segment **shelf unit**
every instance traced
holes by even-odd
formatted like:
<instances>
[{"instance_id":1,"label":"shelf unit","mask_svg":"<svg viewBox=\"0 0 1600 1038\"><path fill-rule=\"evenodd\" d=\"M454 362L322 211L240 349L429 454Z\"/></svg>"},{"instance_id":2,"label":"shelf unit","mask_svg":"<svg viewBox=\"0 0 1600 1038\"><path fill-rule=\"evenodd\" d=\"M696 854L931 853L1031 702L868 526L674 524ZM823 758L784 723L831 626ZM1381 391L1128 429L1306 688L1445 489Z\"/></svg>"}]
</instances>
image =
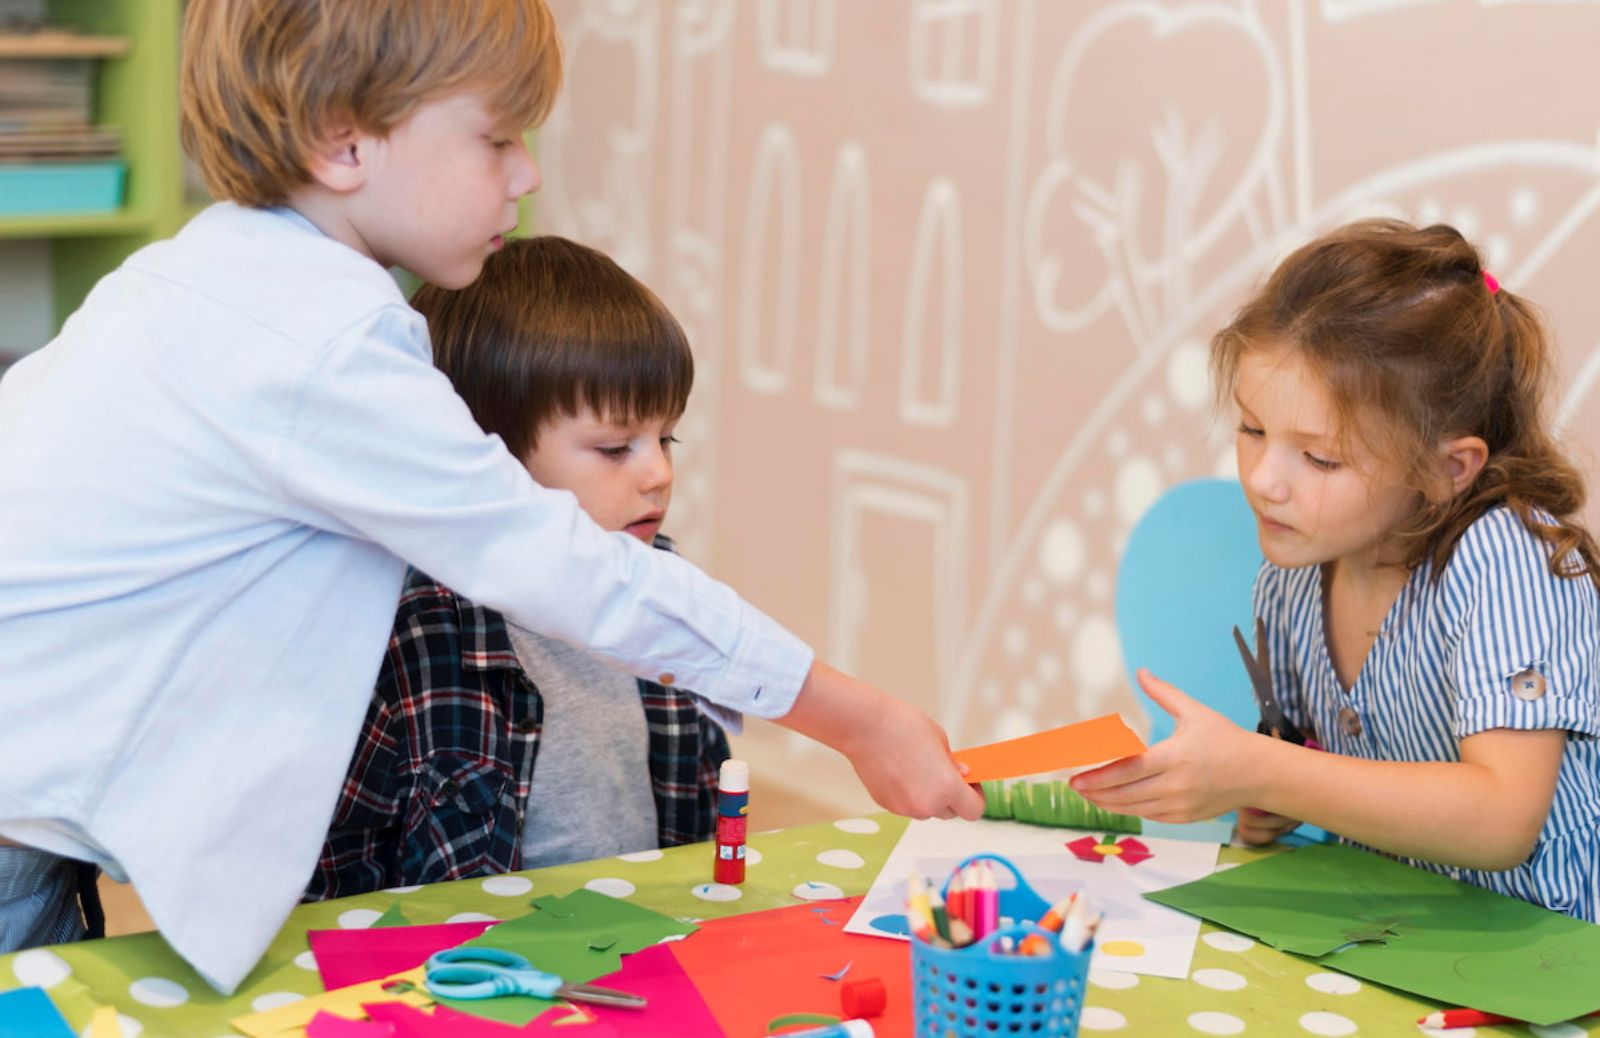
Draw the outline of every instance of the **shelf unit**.
<instances>
[{"instance_id":1,"label":"shelf unit","mask_svg":"<svg viewBox=\"0 0 1600 1038\"><path fill-rule=\"evenodd\" d=\"M45 11L51 23L70 27L89 37L116 38L128 42L122 53L104 41L82 40L77 45L98 47L94 108L95 122L120 128L128 171L126 195L121 209L113 213L0 217L0 239L51 239L56 326L78 307L94 284L139 246L175 233L193 209L184 199L183 168L178 135L178 60L182 0L46 0ZM34 47L49 47L48 37L33 42Z\"/></svg>"}]
</instances>

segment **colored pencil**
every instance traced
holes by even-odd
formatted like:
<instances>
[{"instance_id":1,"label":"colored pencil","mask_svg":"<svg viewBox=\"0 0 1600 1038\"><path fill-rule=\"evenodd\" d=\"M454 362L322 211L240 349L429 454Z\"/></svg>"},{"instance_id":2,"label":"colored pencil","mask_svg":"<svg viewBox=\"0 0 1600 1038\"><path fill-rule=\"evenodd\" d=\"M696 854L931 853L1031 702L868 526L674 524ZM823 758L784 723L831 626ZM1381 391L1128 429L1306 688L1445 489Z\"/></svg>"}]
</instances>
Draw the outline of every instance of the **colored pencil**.
<instances>
[{"instance_id":1,"label":"colored pencil","mask_svg":"<svg viewBox=\"0 0 1600 1038\"><path fill-rule=\"evenodd\" d=\"M1454 1008L1435 1011L1418 1020L1418 1025L1438 1029L1446 1029L1485 1026L1502 1023L1520 1023L1525 1022L1516 1018L1468 1008ZM1586 1018L1600 1016L1600 1010L1595 1010L1578 1018Z\"/></svg>"}]
</instances>

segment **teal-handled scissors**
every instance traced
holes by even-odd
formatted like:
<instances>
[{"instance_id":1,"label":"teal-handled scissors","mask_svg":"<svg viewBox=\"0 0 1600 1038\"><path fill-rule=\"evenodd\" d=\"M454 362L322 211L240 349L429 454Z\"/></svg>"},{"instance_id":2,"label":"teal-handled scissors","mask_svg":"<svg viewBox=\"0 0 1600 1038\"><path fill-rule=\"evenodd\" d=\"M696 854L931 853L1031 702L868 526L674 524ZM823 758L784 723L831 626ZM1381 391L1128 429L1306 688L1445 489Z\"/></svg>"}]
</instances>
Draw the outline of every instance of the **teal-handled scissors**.
<instances>
[{"instance_id":1,"label":"teal-handled scissors","mask_svg":"<svg viewBox=\"0 0 1600 1038\"><path fill-rule=\"evenodd\" d=\"M516 953L493 947L459 947L434 953L425 964L427 989L436 996L468 1000L520 994L549 999L563 999L604 1005L639 1008L648 1004L643 997L618 990L583 983L571 985L555 975L534 969L526 958Z\"/></svg>"}]
</instances>

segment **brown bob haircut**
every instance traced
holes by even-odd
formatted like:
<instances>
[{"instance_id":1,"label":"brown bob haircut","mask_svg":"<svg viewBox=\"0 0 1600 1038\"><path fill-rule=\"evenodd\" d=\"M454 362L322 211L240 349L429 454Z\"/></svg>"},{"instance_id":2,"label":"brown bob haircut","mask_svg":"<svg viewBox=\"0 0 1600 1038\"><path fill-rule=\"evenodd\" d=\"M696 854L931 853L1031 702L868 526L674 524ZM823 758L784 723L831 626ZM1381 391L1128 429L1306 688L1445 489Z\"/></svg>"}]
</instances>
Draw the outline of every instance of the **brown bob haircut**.
<instances>
[{"instance_id":1,"label":"brown bob haircut","mask_svg":"<svg viewBox=\"0 0 1600 1038\"><path fill-rule=\"evenodd\" d=\"M181 139L214 197L250 206L278 205L310 178L307 163L337 127L348 122L364 133L384 137L423 103L466 89L482 90L490 112L515 132L543 122L559 90L562 74L560 43L554 19L543 0L191 0L184 21L181 70Z\"/></svg>"},{"instance_id":2,"label":"brown bob haircut","mask_svg":"<svg viewBox=\"0 0 1600 1038\"><path fill-rule=\"evenodd\" d=\"M489 258L480 277L468 287L454 291L424 284L410 303L427 319L436 363L468 405L481 428L500 437L520 460L536 445L539 430L547 421L579 415L586 408L607 421L635 421L683 414L695 375L685 332L657 296L603 253L557 236L542 236L513 241Z\"/></svg>"}]
</instances>

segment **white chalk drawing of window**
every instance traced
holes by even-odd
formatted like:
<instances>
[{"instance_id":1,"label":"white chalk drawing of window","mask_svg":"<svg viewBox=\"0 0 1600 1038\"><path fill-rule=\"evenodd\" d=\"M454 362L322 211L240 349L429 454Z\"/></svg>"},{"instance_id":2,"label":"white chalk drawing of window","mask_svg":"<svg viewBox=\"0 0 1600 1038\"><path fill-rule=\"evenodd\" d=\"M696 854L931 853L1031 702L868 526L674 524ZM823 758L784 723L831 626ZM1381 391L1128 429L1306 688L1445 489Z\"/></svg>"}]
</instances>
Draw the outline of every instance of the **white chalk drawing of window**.
<instances>
[{"instance_id":1,"label":"white chalk drawing of window","mask_svg":"<svg viewBox=\"0 0 1600 1038\"><path fill-rule=\"evenodd\" d=\"M927 189L911 254L903 327L899 407L900 418L909 424L947 426L955 421L959 393L963 305L963 242L959 196L953 182L939 177Z\"/></svg>"},{"instance_id":2,"label":"white chalk drawing of window","mask_svg":"<svg viewBox=\"0 0 1600 1038\"><path fill-rule=\"evenodd\" d=\"M871 258L871 195L867 156L859 144L847 141L837 152L824 227L819 272L818 323L814 395L819 406L834 410L853 410L860 407L867 378L870 344Z\"/></svg>"},{"instance_id":3,"label":"white chalk drawing of window","mask_svg":"<svg viewBox=\"0 0 1600 1038\"><path fill-rule=\"evenodd\" d=\"M834 61L836 15L835 0L757 0L756 15L759 60L767 69L798 76L821 77L830 70Z\"/></svg>"},{"instance_id":4,"label":"white chalk drawing of window","mask_svg":"<svg viewBox=\"0 0 1600 1038\"><path fill-rule=\"evenodd\" d=\"M732 259L741 271L740 278L737 351L741 379L750 390L777 395L789 389L795 352L801 200L797 146L793 131L780 123L766 126L757 140L743 230L741 255Z\"/></svg>"},{"instance_id":5,"label":"white chalk drawing of window","mask_svg":"<svg viewBox=\"0 0 1600 1038\"><path fill-rule=\"evenodd\" d=\"M995 0L913 0L909 38L909 70L913 95L937 107L968 108L984 104L993 94L998 50L999 11Z\"/></svg>"},{"instance_id":6,"label":"white chalk drawing of window","mask_svg":"<svg viewBox=\"0 0 1600 1038\"><path fill-rule=\"evenodd\" d=\"M911 695L918 689L931 689L933 701L913 701L936 717L948 716L965 635L969 562L969 492L965 479L942 469L874 452L846 449L836 455L833 474L828 649L830 661L850 673L869 672ZM891 659L872 659L873 645L926 645L927 656L896 652ZM904 564L885 566L884 552L894 552Z\"/></svg>"}]
</instances>

